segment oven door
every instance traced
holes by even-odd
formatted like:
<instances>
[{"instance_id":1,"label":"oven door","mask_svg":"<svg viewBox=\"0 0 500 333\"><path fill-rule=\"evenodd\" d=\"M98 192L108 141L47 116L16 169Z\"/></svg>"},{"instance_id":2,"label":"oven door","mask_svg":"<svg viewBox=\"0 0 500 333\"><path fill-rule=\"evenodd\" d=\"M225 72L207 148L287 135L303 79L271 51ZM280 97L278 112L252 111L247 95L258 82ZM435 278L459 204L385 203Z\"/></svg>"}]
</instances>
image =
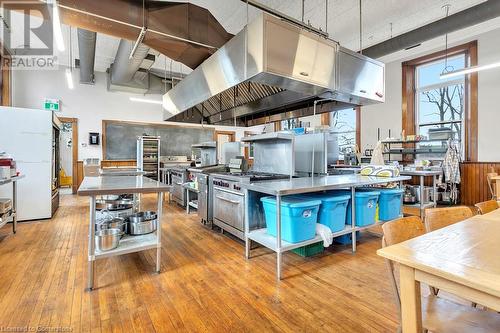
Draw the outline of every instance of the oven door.
<instances>
[{"instance_id":1,"label":"oven door","mask_svg":"<svg viewBox=\"0 0 500 333\"><path fill-rule=\"evenodd\" d=\"M181 205L185 205L185 191L182 187L182 180L180 177L172 176L172 184L171 193L174 200L175 201Z\"/></svg>"},{"instance_id":2,"label":"oven door","mask_svg":"<svg viewBox=\"0 0 500 333\"><path fill-rule=\"evenodd\" d=\"M214 188L213 199L214 197L213 208L213 217L241 231L244 231L244 195L240 193L219 189L221 188Z\"/></svg>"}]
</instances>

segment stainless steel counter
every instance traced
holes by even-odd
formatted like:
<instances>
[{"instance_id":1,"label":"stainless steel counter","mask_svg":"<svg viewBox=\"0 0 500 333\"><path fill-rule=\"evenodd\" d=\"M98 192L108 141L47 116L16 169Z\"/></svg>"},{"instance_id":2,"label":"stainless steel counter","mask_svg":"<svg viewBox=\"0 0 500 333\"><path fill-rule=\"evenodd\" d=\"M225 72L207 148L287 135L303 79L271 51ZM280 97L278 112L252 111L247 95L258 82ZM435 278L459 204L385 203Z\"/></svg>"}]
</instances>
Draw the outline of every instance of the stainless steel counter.
<instances>
[{"instance_id":1,"label":"stainless steel counter","mask_svg":"<svg viewBox=\"0 0 500 333\"><path fill-rule=\"evenodd\" d=\"M339 189L349 189L351 194L351 225L346 225L342 231L332 233L332 237L351 234L352 240L352 251L356 252L356 232L374 226L356 226L356 203L355 196L356 188L365 186L383 184L391 182L397 182L401 188L403 181L412 179L408 176L387 177L363 176L356 174L324 176L301 178L295 178L284 180L263 181L250 183L241 183L241 188L245 189L245 258L250 259L251 241L261 244L276 253L276 277L281 280L282 253L290 250L321 241L321 237L317 235L309 240L297 243L288 243L281 238L281 204L282 196L297 194ZM265 194L276 196L276 237L269 235L265 227L261 226L259 220L263 214L259 200Z\"/></svg>"},{"instance_id":2,"label":"stainless steel counter","mask_svg":"<svg viewBox=\"0 0 500 333\"><path fill-rule=\"evenodd\" d=\"M151 193L166 192L170 190L171 186L162 183L143 176L100 176L98 177L85 177L77 192L80 196L91 196L107 194L139 193Z\"/></svg>"},{"instance_id":3,"label":"stainless steel counter","mask_svg":"<svg viewBox=\"0 0 500 333\"><path fill-rule=\"evenodd\" d=\"M400 171L401 175L414 176L419 177L419 193L420 191L419 203L413 204L405 204L405 206L414 207L418 207L420 211L420 216L423 220L424 216L424 212L426 208L437 207L436 195L437 189L437 177L441 175L444 172L441 170L404 170ZM424 192L425 184L424 177L432 177L432 186L433 190L432 195L432 201L428 202L425 202L424 197Z\"/></svg>"},{"instance_id":4,"label":"stainless steel counter","mask_svg":"<svg viewBox=\"0 0 500 333\"><path fill-rule=\"evenodd\" d=\"M438 176L442 174L444 172L441 170L425 170L427 171L421 170L422 171L414 170L403 170L399 172L401 175L414 176Z\"/></svg>"},{"instance_id":5,"label":"stainless steel counter","mask_svg":"<svg viewBox=\"0 0 500 333\"><path fill-rule=\"evenodd\" d=\"M350 174L348 175L320 176L316 177L296 178L286 180L255 182L247 184L241 184L242 188L249 190L276 196L314 192L337 189L382 184L390 182L399 182L412 179L409 176L387 177L363 176L358 174Z\"/></svg>"},{"instance_id":6,"label":"stainless steel counter","mask_svg":"<svg viewBox=\"0 0 500 333\"><path fill-rule=\"evenodd\" d=\"M161 237L163 192L169 191L171 187L162 183L143 176L101 176L97 177L85 177L78 190L78 195L90 197L89 231L88 234L88 279L87 285L91 291L94 287L94 283L95 261L100 258L110 257L151 249L156 249L156 271L160 273L161 263ZM145 193L157 193L157 230L152 233L138 236L124 235L117 248L106 251L98 251L95 246L96 204L96 196L100 195L115 194L125 194Z\"/></svg>"},{"instance_id":7,"label":"stainless steel counter","mask_svg":"<svg viewBox=\"0 0 500 333\"><path fill-rule=\"evenodd\" d=\"M0 221L0 228L9 222L12 222L12 228L14 235L17 231L17 181L21 179L25 178L25 175L17 175L19 176L12 177L8 179L0 179L0 185L6 185L12 183L12 207L9 215L5 214Z\"/></svg>"}]
</instances>

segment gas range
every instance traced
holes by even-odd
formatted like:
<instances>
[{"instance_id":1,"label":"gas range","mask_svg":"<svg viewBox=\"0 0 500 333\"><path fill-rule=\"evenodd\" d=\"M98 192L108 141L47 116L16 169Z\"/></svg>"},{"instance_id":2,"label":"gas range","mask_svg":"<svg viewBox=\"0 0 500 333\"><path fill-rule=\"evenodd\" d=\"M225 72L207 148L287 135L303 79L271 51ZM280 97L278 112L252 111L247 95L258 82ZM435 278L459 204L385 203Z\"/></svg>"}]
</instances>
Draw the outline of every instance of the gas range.
<instances>
[{"instance_id":1,"label":"gas range","mask_svg":"<svg viewBox=\"0 0 500 333\"><path fill-rule=\"evenodd\" d=\"M209 184L213 189L212 193L213 205L213 224L217 225L224 231L226 231L244 240L244 224L245 216L244 212L245 200L245 193L241 186L242 183L280 179L289 179L289 175L255 172L238 172L236 173L214 173L210 175L210 180Z\"/></svg>"},{"instance_id":2,"label":"gas range","mask_svg":"<svg viewBox=\"0 0 500 333\"><path fill-rule=\"evenodd\" d=\"M213 178L221 179L236 182L245 182L245 183L257 181L275 180L280 179L287 179L291 176L287 175L270 173L256 172L237 172L235 173L214 173Z\"/></svg>"}]
</instances>

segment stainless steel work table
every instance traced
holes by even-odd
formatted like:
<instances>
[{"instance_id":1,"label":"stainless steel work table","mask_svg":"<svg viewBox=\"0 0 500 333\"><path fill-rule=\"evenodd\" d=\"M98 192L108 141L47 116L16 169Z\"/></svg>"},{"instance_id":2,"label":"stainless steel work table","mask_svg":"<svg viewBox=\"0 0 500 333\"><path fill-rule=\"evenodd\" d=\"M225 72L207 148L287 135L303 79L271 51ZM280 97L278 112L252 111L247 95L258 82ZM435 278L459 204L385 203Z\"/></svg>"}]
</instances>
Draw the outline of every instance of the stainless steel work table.
<instances>
[{"instance_id":1,"label":"stainless steel work table","mask_svg":"<svg viewBox=\"0 0 500 333\"><path fill-rule=\"evenodd\" d=\"M97 177L85 177L78 190L78 196L90 196L90 212L88 254L88 267L89 271L88 282L88 288L93 290L94 284L95 261L100 258L115 256L156 248L157 252L156 265L156 271L160 273L161 257L161 225L162 211L163 193L170 190L170 186L143 176L101 176ZM156 232L149 234L138 236L125 236L120 240L120 244L116 249L100 252L95 249L96 200L96 196L112 194L125 194L123 193L132 194L157 193L157 212L158 220Z\"/></svg>"},{"instance_id":2,"label":"stainless steel work table","mask_svg":"<svg viewBox=\"0 0 500 333\"><path fill-rule=\"evenodd\" d=\"M15 234L17 231L17 181L25 177L24 175L20 175L18 176L12 177L8 179L1 179L0 182L0 186L2 185L6 185L12 183L12 207L9 216L0 220L0 228L7 224L7 223L12 221L13 226L13 233Z\"/></svg>"},{"instance_id":3,"label":"stainless steel work table","mask_svg":"<svg viewBox=\"0 0 500 333\"><path fill-rule=\"evenodd\" d=\"M437 206L436 201L436 178L443 173L441 170L431 170L423 171L425 170L420 171L416 170L403 170L399 173L402 175L419 177L419 183L420 193L419 204L408 204L404 206L419 207L420 211L420 216L423 220L424 216L424 212L426 208L435 207ZM424 191L425 177L432 177L433 189L433 198L432 202L424 203L423 197Z\"/></svg>"},{"instance_id":4,"label":"stainless steel work table","mask_svg":"<svg viewBox=\"0 0 500 333\"><path fill-rule=\"evenodd\" d=\"M297 248L322 241L322 238L318 235L314 238L303 242L295 243L286 242L281 239L281 198L288 195L308 193L340 189L350 189L351 193L351 209L352 223L350 226L346 225L344 229L338 232L332 233L333 237L349 234L349 232L352 236L352 251L356 252L356 232L374 226L373 224L368 226L361 227L355 226L355 189L358 187L383 184L391 182L398 182L401 187L403 181L411 179L409 176L385 177L364 176L357 174L351 174L347 175L324 176L301 178L294 178L286 180L268 181L262 181L250 183L241 183L241 188L245 189L245 258L250 259L250 242L254 241L276 252L277 258L277 278L281 280L282 253ZM250 230L250 210L253 206L250 202L251 192L276 196L276 220L277 238L268 234L266 228Z\"/></svg>"}]
</instances>

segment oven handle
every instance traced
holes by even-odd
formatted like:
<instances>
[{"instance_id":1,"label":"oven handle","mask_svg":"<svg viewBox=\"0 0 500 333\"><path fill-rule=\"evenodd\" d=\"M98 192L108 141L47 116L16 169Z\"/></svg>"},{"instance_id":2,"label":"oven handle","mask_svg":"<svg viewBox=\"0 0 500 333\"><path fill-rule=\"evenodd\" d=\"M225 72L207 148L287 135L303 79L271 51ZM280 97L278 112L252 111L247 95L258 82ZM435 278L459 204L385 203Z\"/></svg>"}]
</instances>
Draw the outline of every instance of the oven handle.
<instances>
[{"instance_id":1,"label":"oven handle","mask_svg":"<svg viewBox=\"0 0 500 333\"><path fill-rule=\"evenodd\" d=\"M243 195L245 194L236 192L229 190L228 190L221 188L217 187L213 190L215 191L219 191L228 193L240 196L245 196Z\"/></svg>"},{"instance_id":2,"label":"oven handle","mask_svg":"<svg viewBox=\"0 0 500 333\"><path fill-rule=\"evenodd\" d=\"M216 196L217 199L233 204L240 204L240 201L236 201L225 198L220 196Z\"/></svg>"}]
</instances>

